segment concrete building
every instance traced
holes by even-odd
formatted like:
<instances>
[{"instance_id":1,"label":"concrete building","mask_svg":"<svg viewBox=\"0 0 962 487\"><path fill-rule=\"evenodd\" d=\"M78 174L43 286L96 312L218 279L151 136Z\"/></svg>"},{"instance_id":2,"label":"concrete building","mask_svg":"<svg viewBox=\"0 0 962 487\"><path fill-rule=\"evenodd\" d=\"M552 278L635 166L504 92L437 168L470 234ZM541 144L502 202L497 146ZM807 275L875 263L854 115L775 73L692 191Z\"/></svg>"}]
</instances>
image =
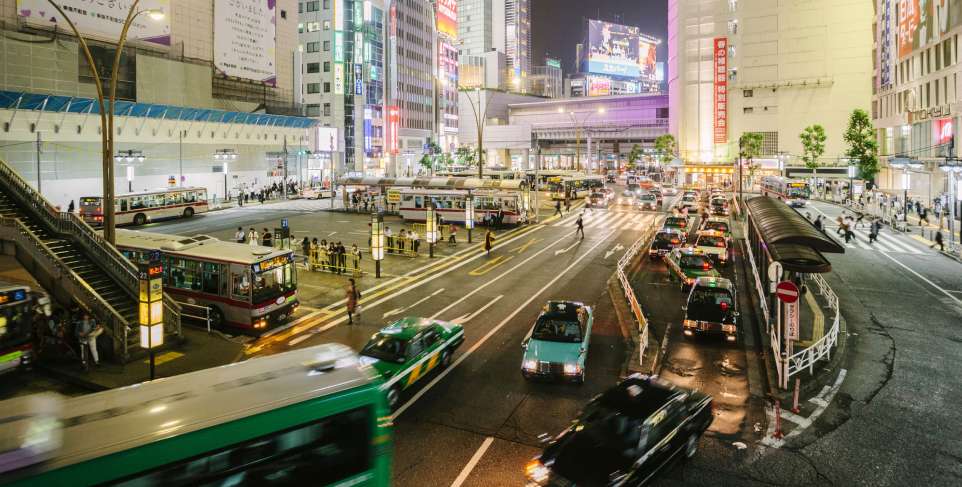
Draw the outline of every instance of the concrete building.
<instances>
[{"instance_id":1,"label":"concrete building","mask_svg":"<svg viewBox=\"0 0 962 487\"><path fill-rule=\"evenodd\" d=\"M333 155L334 169L337 174L348 172L366 172L375 173L383 171L382 158L384 151L384 44L386 11L381 0L323 0L319 2L300 1L298 26L301 61L301 81L300 92L307 116L317 118L321 126L335 129L324 133L323 146L315 146L316 151L309 160L309 168L312 176L328 179ZM333 134L335 141L333 145L329 141Z\"/></svg>"},{"instance_id":2,"label":"concrete building","mask_svg":"<svg viewBox=\"0 0 962 487\"><path fill-rule=\"evenodd\" d=\"M207 187L210 195L254 189L284 178L301 176L298 152L309 147L308 132L315 122L301 117L295 87L300 87L296 62L298 1L278 0L271 11L258 11L246 18L246 28L265 34L252 40L223 19L233 15L246 15L233 4L210 1L172 0L163 20L139 17L129 34L119 70L115 122L116 151L137 150L144 154L144 160L117 161L115 186L119 193L178 184ZM74 36L50 20L51 10L40 0L0 1L0 121L0 156L32 183L40 182L43 193L53 202L64 205L82 195L101 194L101 145L93 74ZM75 20L87 41L100 74L106 79L113 61L119 27L100 18L126 16L119 3L82 4L95 15ZM236 155L228 164L215 159L217 151L229 151Z\"/></svg>"},{"instance_id":3,"label":"concrete building","mask_svg":"<svg viewBox=\"0 0 962 487\"><path fill-rule=\"evenodd\" d=\"M955 135L962 113L962 75L959 52L959 36L962 31L962 2L925 2L915 16L899 11L900 2L892 0L877 0L875 29L876 47L875 53L876 68L873 86L872 117L877 130L882 170L876 179L879 187L900 196L906 192L912 197L931 203L937 197L946 203L951 176L939 169L947 157L959 157L959 142ZM906 162L902 167L890 167L891 162ZM962 186L957 182L956 195L962 194ZM899 23L900 14L905 25L900 30Z\"/></svg>"},{"instance_id":4,"label":"concrete building","mask_svg":"<svg viewBox=\"0 0 962 487\"><path fill-rule=\"evenodd\" d=\"M457 37L457 0L433 0L435 7L435 15L437 38L437 72L436 103L437 111L436 124L437 128L436 143L443 151L452 152L457 148L459 127L458 94L459 83Z\"/></svg>"},{"instance_id":5,"label":"concrete building","mask_svg":"<svg viewBox=\"0 0 962 487\"><path fill-rule=\"evenodd\" d=\"M560 61L550 58L546 60L545 66L537 66L533 67L528 79L528 84L530 92L535 95L550 98L559 98L564 96L564 82L563 73Z\"/></svg>"},{"instance_id":6,"label":"concrete building","mask_svg":"<svg viewBox=\"0 0 962 487\"><path fill-rule=\"evenodd\" d=\"M814 0L803 2L773 2L769 0L668 0L668 86L670 101L670 132L677 137L681 156L686 162L731 163L738 155L737 140L742 133L757 132L763 134L763 164L777 165L777 154L788 155L790 164L803 152L798 135L806 126L817 123L824 126L828 136L824 162L835 162L845 151L842 135L852 110L857 108L868 109L871 102L872 4L863 0Z\"/></svg>"},{"instance_id":7,"label":"concrete building","mask_svg":"<svg viewBox=\"0 0 962 487\"><path fill-rule=\"evenodd\" d=\"M531 62L531 35L530 0L463 0L458 3L458 28L460 65L467 66L469 72L476 70L484 71L495 68L476 68L493 59L482 57L494 50L505 55L505 64L504 68L508 84L507 89L520 92L526 91ZM471 81L481 77L468 74L467 79L469 88L478 86L476 81L471 85ZM487 88L498 89L492 86L487 84Z\"/></svg>"}]
</instances>

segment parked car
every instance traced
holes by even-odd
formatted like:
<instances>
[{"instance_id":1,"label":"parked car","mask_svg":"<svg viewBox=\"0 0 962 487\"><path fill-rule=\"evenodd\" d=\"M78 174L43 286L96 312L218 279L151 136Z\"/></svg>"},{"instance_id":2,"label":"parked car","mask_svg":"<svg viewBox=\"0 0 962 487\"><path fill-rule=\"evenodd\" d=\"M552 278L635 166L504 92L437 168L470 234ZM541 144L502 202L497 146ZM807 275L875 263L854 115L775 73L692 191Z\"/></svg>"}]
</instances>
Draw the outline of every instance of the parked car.
<instances>
[{"instance_id":1,"label":"parked car","mask_svg":"<svg viewBox=\"0 0 962 487\"><path fill-rule=\"evenodd\" d=\"M437 366L444 368L450 365L453 353L464 341L463 327L458 324L417 317L405 317L383 328L370 339L360 352L362 363L373 367L386 380L382 387L386 392L389 405L393 409L398 405L400 393L424 377Z\"/></svg>"},{"instance_id":2,"label":"parked car","mask_svg":"<svg viewBox=\"0 0 962 487\"><path fill-rule=\"evenodd\" d=\"M553 438L540 455L531 460L524 468L528 486L637 486L646 483L667 466L680 454L689 459L696 454L700 438L713 421L712 397L703 393L679 387L659 378L634 374L591 400L569 427Z\"/></svg>"},{"instance_id":3,"label":"parked car","mask_svg":"<svg viewBox=\"0 0 962 487\"><path fill-rule=\"evenodd\" d=\"M694 248L713 259L718 264L724 266L730 261L730 250L728 246L728 240L723 233L712 230L701 230L696 233L696 238Z\"/></svg>"},{"instance_id":4,"label":"parked car","mask_svg":"<svg viewBox=\"0 0 962 487\"><path fill-rule=\"evenodd\" d=\"M583 384L585 376L585 364L588 352L593 321L593 310L581 302L571 301L549 301L522 342L523 351L521 372L525 379L561 379Z\"/></svg>"},{"instance_id":5,"label":"parked car","mask_svg":"<svg viewBox=\"0 0 962 487\"><path fill-rule=\"evenodd\" d=\"M665 261L668 269L669 278L680 281L680 287L683 292L688 291L697 278L704 277L720 277L720 275L713 265L710 258L699 251L691 248L681 248L674 250L667 254Z\"/></svg>"},{"instance_id":6,"label":"parked car","mask_svg":"<svg viewBox=\"0 0 962 487\"><path fill-rule=\"evenodd\" d=\"M699 333L723 334L728 342L736 342L739 329L736 293L734 285L730 280L720 277L699 277L693 284L684 310L683 331L684 336L689 337Z\"/></svg>"}]
</instances>

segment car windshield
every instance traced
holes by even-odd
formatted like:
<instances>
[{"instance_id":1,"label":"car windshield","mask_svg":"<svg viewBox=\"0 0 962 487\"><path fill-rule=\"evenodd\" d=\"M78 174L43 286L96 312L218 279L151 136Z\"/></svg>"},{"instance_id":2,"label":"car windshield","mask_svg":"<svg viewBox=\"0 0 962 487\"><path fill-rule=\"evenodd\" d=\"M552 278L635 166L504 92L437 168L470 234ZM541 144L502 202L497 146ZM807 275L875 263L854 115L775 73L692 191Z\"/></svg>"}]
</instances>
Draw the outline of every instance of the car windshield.
<instances>
[{"instance_id":1,"label":"car windshield","mask_svg":"<svg viewBox=\"0 0 962 487\"><path fill-rule=\"evenodd\" d=\"M367 356L379 359L393 362L397 362L404 359L406 351L406 342L393 336L382 334L378 334L362 349L361 354Z\"/></svg>"},{"instance_id":2,"label":"car windshield","mask_svg":"<svg viewBox=\"0 0 962 487\"><path fill-rule=\"evenodd\" d=\"M639 197L640 200L649 201L655 201L656 199L655 195L648 193L650 194L644 194L640 196Z\"/></svg>"},{"instance_id":3,"label":"car windshield","mask_svg":"<svg viewBox=\"0 0 962 487\"><path fill-rule=\"evenodd\" d=\"M700 321L721 322L731 322L733 317L734 307L732 296L728 290L723 288L718 288L699 286L694 289L690 295L686 314L688 319Z\"/></svg>"},{"instance_id":4,"label":"car windshield","mask_svg":"<svg viewBox=\"0 0 962 487\"><path fill-rule=\"evenodd\" d=\"M723 232L728 232L729 228L727 223L718 221L713 221L715 222L709 221L711 222L707 222L705 228L708 229Z\"/></svg>"},{"instance_id":5,"label":"car windshield","mask_svg":"<svg viewBox=\"0 0 962 487\"><path fill-rule=\"evenodd\" d=\"M603 199L604 197L605 196L601 193L592 193L590 197L593 199Z\"/></svg>"},{"instance_id":6,"label":"car windshield","mask_svg":"<svg viewBox=\"0 0 962 487\"><path fill-rule=\"evenodd\" d=\"M698 237L696 246L721 247L725 247L725 241L724 237L719 236L707 235L703 235Z\"/></svg>"},{"instance_id":7,"label":"car windshield","mask_svg":"<svg viewBox=\"0 0 962 487\"><path fill-rule=\"evenodd\" d=\"M682 217L668 217L665 222L665 226L684 227L688 224L687 223L686 219Z\"/></svg>"},{"instance_id":8,"label":"car windshield","mask_svg":"<svg viewBox=\"0 0 962 487\"><path fill-rule=\"evenodd\" d=\"M580 324L576 321L566 320L553 317L548 317L542 316L536 324L532 333L532 338L538 340L571 343L576 343L581 341L581 331Z\"/></svg>"},{"instance_id":9,"label":"car windshield","mask_svg":"<svg viewBox=\"0 0 962 487\"><path fill-rule=\"evenodd\" d=\"M681 242L677 235L669 232L664 232L656 234L655 239L655 244L668 245L677 244Z\"/></svg>"},{"instance_id":10,"label":"car windshield","mask_svg":"<svg viewBox=\"0 0 962 487\"><path fill-rule=\"evenodd\" d=\"M629 191L624 191L622 194L623 197L632 197L633 195L633 193Z\"/></svg>"},{"instance_id":11,"label":"car windshield","mask_svg":"<svg viewBox=\"0 0 962 487\"><path fill-rule=\"evenodd\" d=\"M715 199L710 203L714 206L723 206L727 205L727 201L722 199Z\"/></svg>"},{"instance_id":12,"label":"car windshield","mask_svg":"<svg viewBox=\"0 0 962 487\"><path fill-rule=\"evenodd\" d=\"M680 265L682 268L691 269L698 268L706 270L710 270L712 267L710 260L704 255L688 254L683 254L680 259Z\"/></svg>"},{"instance_id":13,"label":"car windshield","mask_svg":"<svg viewBox=\"0 0 962 487\"><path fill-rule=\"evenodd\" d=\"M696 197L693 195L685 195L683 198L684 201L694 201Z\"/></svg>"}]
</instances>

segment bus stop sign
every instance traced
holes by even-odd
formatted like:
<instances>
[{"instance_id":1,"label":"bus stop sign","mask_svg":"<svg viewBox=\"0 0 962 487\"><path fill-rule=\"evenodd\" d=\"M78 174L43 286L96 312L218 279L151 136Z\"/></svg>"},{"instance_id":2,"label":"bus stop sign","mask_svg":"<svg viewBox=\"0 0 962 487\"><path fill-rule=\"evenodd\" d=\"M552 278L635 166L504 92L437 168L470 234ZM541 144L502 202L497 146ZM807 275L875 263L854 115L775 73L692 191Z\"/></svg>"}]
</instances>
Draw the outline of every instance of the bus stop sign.
<instances>
[{"instance_id":1,"label":"bus stop sign","mask_svg":"<svg viewBox=\"0 0 962 487\"><path fill-rule=\"evenodd\" d=\"M792 281L782 281L777 284L776 289L776 295L778 299L786 303L793 303L797 301L799 296L799 289Z\"/></svg>"}]
</instances>

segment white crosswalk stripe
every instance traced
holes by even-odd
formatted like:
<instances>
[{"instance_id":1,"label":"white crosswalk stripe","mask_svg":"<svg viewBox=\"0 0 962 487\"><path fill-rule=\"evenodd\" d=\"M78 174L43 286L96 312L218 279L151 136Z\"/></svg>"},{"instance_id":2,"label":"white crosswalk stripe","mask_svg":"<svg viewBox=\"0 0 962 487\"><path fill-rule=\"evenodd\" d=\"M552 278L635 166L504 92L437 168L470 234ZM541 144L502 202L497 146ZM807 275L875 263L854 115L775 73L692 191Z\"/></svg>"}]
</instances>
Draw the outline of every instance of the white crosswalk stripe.
<instances>
[{"instance_id":1,"label":"white crosswalk stripe","mask_svg":"<svg viewBox=\"0 0 962 487\"><path fill-rule=\"evenodd\" d=\"M869 231L867 228L853 229L854 239L847 244L845 244L847 248L856 248L866 250L877 250L895 253L924 254L924 250L918 247L904 237L886 232L887 228L880 233L875 243L869 243ZM836 231L837 227L831 226L829 231L833 236L837 236ZM844 237L838 236L840 242L844 243Z\"/></svg>"},{"instance_id":2,"label":"white crosswalk stripe","mask_svg":"<svg viewBox=\"0 0 962 487\"><path fill-rule=\"evenodd\" d=\"M603 229L642 230L647 228L654 224L659 215L654 213L600 211L595 211L587 212L583 217L584 228L587 230L592 229ZM572 215L552 224L554 226L576 227L578 215Z\"/></svg>"}]
</instances>

